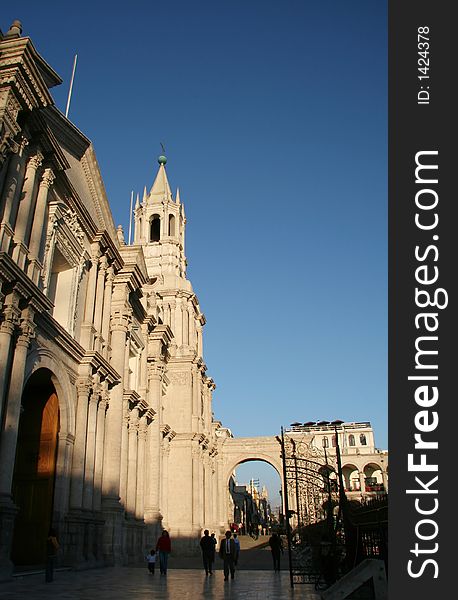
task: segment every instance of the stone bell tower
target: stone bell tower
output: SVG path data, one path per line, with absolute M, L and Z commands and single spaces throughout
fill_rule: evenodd
M 204 527 L 215 527 L 217 519 L 211 498 L 216 488 L 215 456 L 216 444 L 212 422 L 212 392 L 215 387 L 213 380 L 207 376 L 203 355 L 202 332 L 205 320 L 190 281 L 186 277 L 186 262 L 184 246 L 186 220 L 183 205 L 180 201 L 179 192 L 173 197 L 165 169 L 166 157 L 162 155 L 158 158 L 159 168 L 150 192 L 144 191 L 142 202 L 137 198 L 134 214 L 135 229 L 134 243 L 142 246 L 149 278 L 146 288 L 155 295 L 159 324 L 169 327 L 173 335 L 162 377 L 160 408 L 158 418 L 163 437 L 160 488 L 162 525 L 170 530 L 172 537 L 182 539 L 182 548 L 195 546 L 195 541 Z
M 135 233 L 134 242 L 143 246 L 147 268 L 151 279 L 156 279 L 168 287 L 181 287 L 186 277 L 186 261 L 184 251 L 185 220 L 184 208 L 180 201 L 178 189 L 175 198 L 173 198 L 165 168 L 167 160 L 165 156 L 158 156 L 159 169 L 149 194 L 145 186 L 142 203 L 140 204 L 138 196 L 134 211 L 135 225 Z

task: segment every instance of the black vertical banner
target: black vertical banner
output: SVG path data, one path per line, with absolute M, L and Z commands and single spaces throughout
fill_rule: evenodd
M 389 450 L 389 599 L 394 600 L 409 597 L 420 600 L 456 597 L 453 574 L 456 570 L 457 500 L 458 418 L 456 414 L 458 369 L 457 326 L 458 186 L 458 108 L 453 91 L 456 87 L 456 21 L 453 16 L 454 2 L 413 0 L 390 0 L 389 7 Z

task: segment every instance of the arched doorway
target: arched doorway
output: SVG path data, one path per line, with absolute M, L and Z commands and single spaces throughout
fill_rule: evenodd
M 229 524 L 242 534 L 255 533 L 266 534 L 272 530 L 272 526 L 278 524 L 282 513 L 281 490 L 281 483 L 280 474 L 272 464 L 264 460 L 248 459 L 240 462 L 235 466 L 228 483 L 229 499 L 229 507 L 228 516 Z
M 57 394 L 51 379 L 51 371 L 41 368 L 31 376 L 24 389 L 21 404 L 21 409 L 13 483 L 13 499 L 19 510 L 15 523 L 11 559 L 16 564 L 39 564 L 45 561 L 46 540 L 52 519 L 57 447 L 57 439 L 59 428 L 59 406 Z

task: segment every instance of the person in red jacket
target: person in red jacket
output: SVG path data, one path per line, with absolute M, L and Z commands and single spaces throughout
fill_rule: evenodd
M 167 568 L 168 558 L 171 551 L 171 542 L 170 537 L 167 531 L 163 530 L 162 534 L 159 538 L 156 545 L 156 550 L 159 554 L 159 561 L 160 573 L 166 575 L 167 573 Z

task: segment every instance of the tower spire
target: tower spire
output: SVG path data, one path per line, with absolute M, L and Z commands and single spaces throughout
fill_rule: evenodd
M 149 195 L 155 199 L 171 201 L 173 200 L 170 186 L 168 180 L 165 168 L 165 164 L 167 163 L 167 157 L 162 153 L 158 158 L 159 169 Z M 164 148 L 163 144 L 161 143 L 162 148 Z

